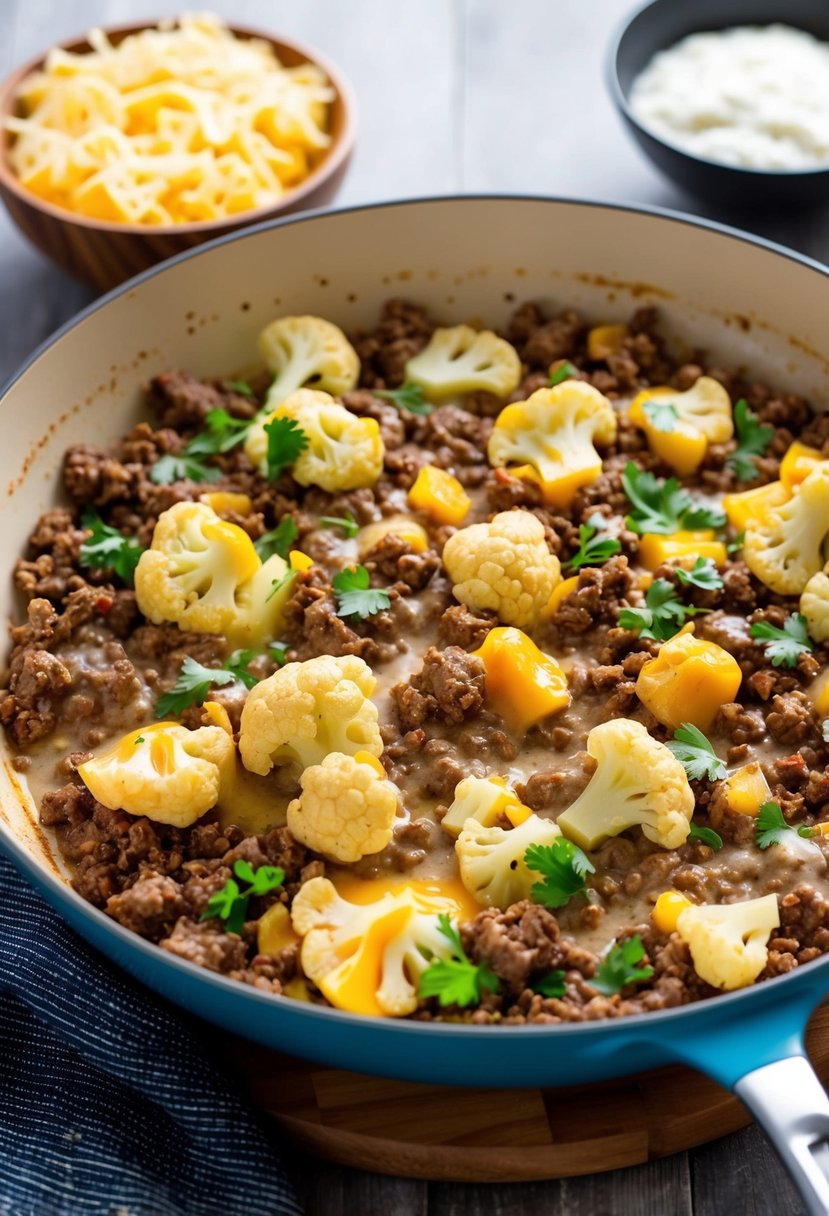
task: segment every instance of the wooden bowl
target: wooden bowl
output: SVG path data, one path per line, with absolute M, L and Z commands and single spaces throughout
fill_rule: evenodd
M 0 149 L 0 196 L 16 226 L 38 249 L 67 272 L 104 292 L 155 264 L 192 247 L 260 221 L 329 204 L 342 183 L 354 146 L 356 105 L 350 85 L 337 68 L 320 53 L 294 40 L 288 41 L 251 28 L 230 25 L 232 32 L 241 39 L 259 38 L 271 44 L 285 67 L 312 61 L 324 70 L 335 93 L 330 112 L 331 146 L 306 179 L 272 204 L 240 213 L 232 218 L 162 226 L 146 226 L 97 220 L 58 207 L 25 190 L 12 168 L 7 153 L 14 137 L 5 132 Z M 23 64 L 0 85 L 0 123 L 18 111 L 16 96 L 22 80 L 44 63 L 44 53 Z M 107 37 L 116 45 L 128 35 L 156 25 L 152 21 L 106 28 Z M 84 36 L 57 44 L 64 50 L 76 52 L 92 49 Z

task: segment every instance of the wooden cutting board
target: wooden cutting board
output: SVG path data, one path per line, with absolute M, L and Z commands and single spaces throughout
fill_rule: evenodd
M 233 1054 L 256 1104 L 277 1124 L 281 1143 L 287 1139 L 324 1159 L 375 1172 L 436 1180 L 477 1181 L 523 1181 L 559 1178 L 635 1165 L 707 1142 L 748 1125 L 751 1118 L 737 1098 L 703 1075 L 683 1067 L 664 1068 L 629 1078 L 570 1088 L 519 1090 L 460 1089 L 389 1080 L 335 1069 L 286 1056 L 239 1041 Z M 815 1012 L 806 1040 L 810 1057 L 824 1084 L 829 1080 L 829 1005 Z

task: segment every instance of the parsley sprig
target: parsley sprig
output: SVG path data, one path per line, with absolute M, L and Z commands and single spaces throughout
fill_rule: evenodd
M 258 681 L 247 669 L 256 652 L 252 650 L 237 650 L 231 654 L 223 667 L 217 668 L 206 667 L 190 657 L 185 658 L 179 676 L 172 688 L 158 699 L 156 706 L 156 717 L 161 718 L 180 714 L 192 705 L 201 705 L 208 696 L 211 687 L 227 685 L 239 680 L 251 689 Z
M 331 580 L 337 602 L 337 615 L 342 618 L 353 616 L 364 619 L 390 607 L 390 597 L 386 591 L 370 587 L 370 577 L 367 569 L 361 564 L 344 569 Z
M 253 391 L 249 383 L 244 380 L 238 379 L 225 381 L 226 388 L 239 394 L 248 397 L 253 396 Z
M 82 567 L 111 570 L 126 583 L 132 585 L 134 573 L 144 549 L 135 538 L 125 536 L 118 530 L 106 524 L 96 512 L 89 510 L 82 516 L 82 526 L 92 534 L 81 543 L 79 560 Z
M 688 585 L 704 590 L 721 590 L 724 586 L 724 582 L 718 570 L 715 562 L 709 558 L 697 557 L 691 569 L 687 570 L 680 566 L 675 569 L 676 577 L 681 584 Z
M 617 539 L 607 536 L 598 535 L 599 529 L 590 522 L 579 526 L 579 548 L 568 561 L 564 563 L 565 567 L 571 570 L 577 570 L 584 566 L 599 566 L 621 551 L 621 544 Z
M 674 739 L 666 745 L 683 766 L 689 779 L 694 780 L 707 779 L 711 781 L 723 780 L 727 775 L 727 769 L 725 764 L 716 754 L 712 745 L 705 735 L 693 723 L 685 722 L 675 732 Z
M 425 401 L 422 386 L 412 383 L 407 383 L 399 388 L 391 390 L 372 390 L 373 395 L 389 402 L 399 409 L 404 409 L 414 414 L 425 416 L 432 412 L 433 406 Z
M 236 877 L 249 885 L 243 890 L 233 878 L 229 878 L 222 889 L 211 896 L 201 917 L 201 922 L 216 918 L 222 919 L 226 932 L 241 934 L 246 920 L 249 901 L 252 896 L 261 896 L 276 890 L 284 884 L 285 874 L 281 867 L 261 866 L 255 871 L 245 859 L 239 859 L 234 863 L 233 870 Z
M 645 956 L 646 952 L 640 935 L 636 934 L 620 943 L 614 944 L 607 953 L 597 970 L 595 978 L 589 981 L 596 990 L 606 996 L 614 995 L 630 984 L 643 982 L 651 978 L 654 973 L 653 967 L 649 965 L 637 966 Z
M 448 940 L 452 948 L 452 956 L 447 960 L 435 959 L 421 975 L 419 983 L 419 995 L 425 998 L 436 997 L 441 1006 L 457 1005 L 463 1007 L 478 1004 L 484 992 L 496 992 L 500 986 L 498 978 L 486 963 L 476 965 L 470 961 L 463 947 L 458 930 L 451 922 L 448 914 L 442 913 L 438 917 L 439 932 Z
M 353 539 L 359 531 L 359 525 L 350 511 L 343 517 L 331 516 L 323 516 L 318 520 L 320 528 L 338 528 L 342 530 L 346 538 Z
M 243 442 L 251 425 L 251 420 L 236 419 L 221 407 L 209 411 L 205 418 L 205 429 L 193 437 L 178 455 L 168 454 L 159 458 L 151 468 L 150 477 L 155 484 L 170 484 L 176 481 L 188 479 L 198 483 L 213 482 L 221 477 L 221 469 L 205 464 L 205 458 L 227 452 Z
M 774 436 L 774 430 L 772 426 L 760 424 L 758 417 L 749 407 L 745 399 L 739 399 L 734 407 L 734 421 L 738 442 L 735 450 L 728 458 L 727 463 L 740 481 L 750 481 L 757 477 L 758 473 L 755 457 L 764 455 Z
M 723 846 L 723 841 L 720 835 L 716 832 L 713 829 L 692 823 L 690 827 L 688 839 L 695 839 L 706 845 L 716 852 L 720 850 Z
M 543 875 L 543 881 L 533 885 L 530 894 L 533 901 L 547 907 L 556 908 L 566 905 L 572 897 L 585 889 L 587 875 L 595 872 L 595 868 L 586 855 L 580 848 L 564 837 L 560 837 L 548 845 L 531 844 L 523 854 L 526 867 Z
M 674 585 L 667 580 L 661 578 L 655 580 L 647 590 L 645 600 L 645 606 L 641 608 L 624 609 L 619 613 L 618 623 L 620 627 L 638 633 L 640 637 L 660 641 L 666 641 L 675 635 L 683 626 L 687 618 L 706 613 L 711 610 L 687 605 L 681 601 Z
M 549 379 L 549 386 L 554 387 L 568 379 L 578 377 L 580 372 L 572 363 L 567 360 L 563 360 L 550 372 Z
M 656 478 L 651 472 L 639 469 L 632 460 L 627 465 L 622 476 L 623 487 L 633 509 L 626 519 L 627 526 L 633 531 L 640 534 L 651 533 L 666 535 L 678 531 L 725 527 L 726 516 L 721 510 L 698 505 L 676 478 L 662 479 Z
M 779 803 L 771 801 L 763 804 L 758 812 L 755 829 L 755 841 L 760 850 L 765 850 L 772 846 L 780 843 L 787 832 L 796 830 L 785 820 Z
M 765 621 L 755 622 L 750 629 L 750 637 L 764 641 L 765 654 L 774 667 L 786 666 L 793 669 L 796 665 L 800 654 L 813 651 L 813 647 L 809 637 L 806 618 L 800 613 L 793 613 L 785 620 L 782 630 Z
M 670 433 L 674 431 L 679 418 L 677 407 L 672 403 L 666 403 L 650 400 L 642 405 L 643 412 L 648 420 L 655 429 L 664 433 Z
M 267 437 L 267 451 L 266 455 L 267 479 L 271 483 L 276 482 L 284 470 L 292 465 L 303 450 L 308 447 L 309 438 L 296 420 L 289 417 L 277 417 L 265 425 L 264 430 Z
M 532 991 L 547 998 L 561 998 L 565 995 L 566 987 L 565 981 L 566 973 L 562 970 L 556 968 L 532 984 Z
M 298 534 L 296 522 L 291 515 L 285 515 L 274 529 L 267 532 L 254 543 L 255 549 L 263 563 L 275 554 L 287 560 L 289 551 Z

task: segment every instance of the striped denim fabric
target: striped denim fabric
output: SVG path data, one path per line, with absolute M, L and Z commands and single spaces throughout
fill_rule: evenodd
M 0 1216 L 301 1216 L 301 1210 L 276 1154 L 252 1110 L 199 1044 L 199 1025 L 130 980 L 85 945 L 0 854 Z

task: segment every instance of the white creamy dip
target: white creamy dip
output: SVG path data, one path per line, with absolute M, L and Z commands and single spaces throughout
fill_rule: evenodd
M 780 24 L 763 27 L 741 27 L 692 35 L 655 56 L 634 81 L 629 100 L 633 115 L 658 137 L 696 155 L 727 164 L 772 171 L 808 170 L 829 163 L 829 45 L 802 31 Z

